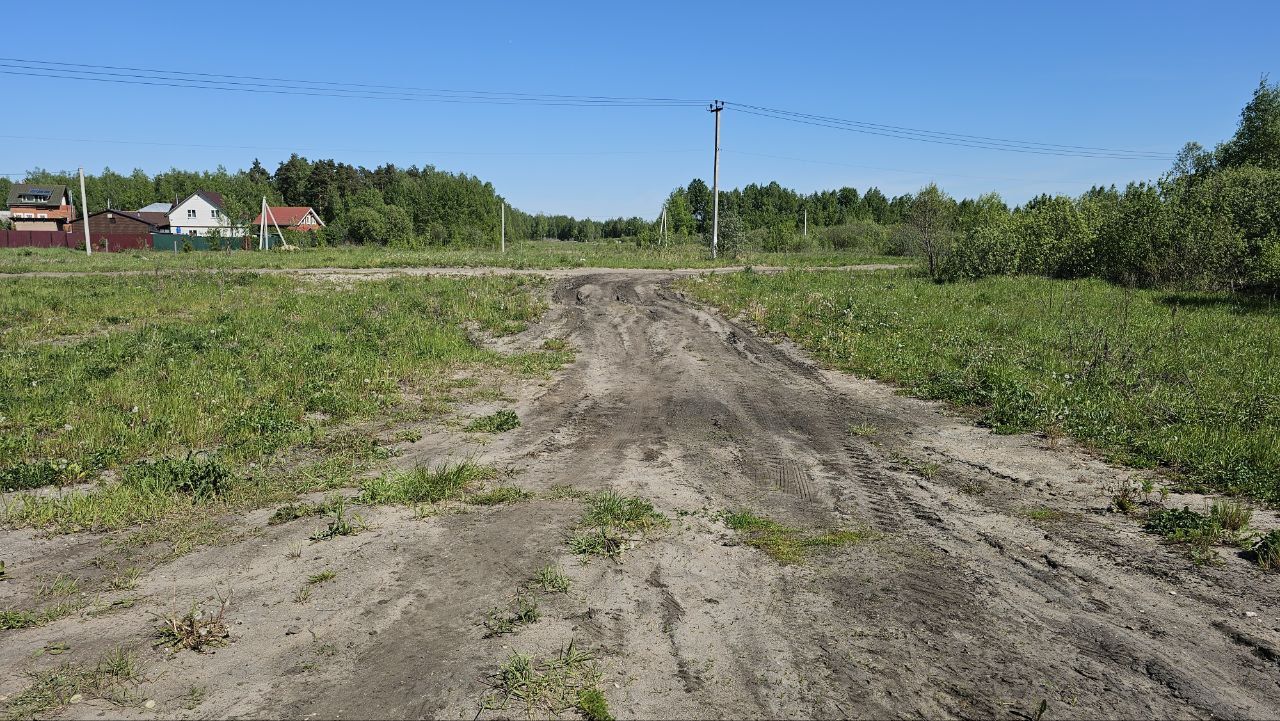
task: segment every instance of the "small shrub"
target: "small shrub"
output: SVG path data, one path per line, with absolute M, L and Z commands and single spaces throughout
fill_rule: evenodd
M 500 433 L 515 429 L 521 425 L 520 420 L 515 412 L 510 410 L 503 410 L 475 419 L 464 427 L 464 431 L 469 432 Z
M 181 616 L 173 615 L 163 618 L 163 622 L 157 630 L 157 645 L 165 646 L 176 651 L 186 649 L 200 651 L 207 647 L 225 645 L 229 636 L 229 632 L 224 617 L 230 598 L 221 599 L 216 612 L 206 612 L 196 603 L 187 613 Z
M 186 495 L 198 502 L 207 502 L 227 493 L 234 479 L 234 475 L 230 469 L 214 458 L 189 455 L 184 459 L 164 458 L 153 461 L 144 461 L 128 466 L 123 473 L 123 484 L 145 495 Z

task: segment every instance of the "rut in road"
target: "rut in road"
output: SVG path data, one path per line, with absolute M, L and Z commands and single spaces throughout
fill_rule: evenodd
M 1029 716 L 1044 699 L 1055 717 L 1280 717 L 1276 628 L 1242 630 L 1246 611 L 1279 596 L 1280 583 L 1240 562 L 1202 570 L 1137 530 L 1133 521 L 1106 512 L 1100 484 L 1120 472 L 1075 451 L 1049 451 L 1031 438 L 993 436 L 920 401 L 898 397 L 881 386 L 823 371 L 793 352 L 684 301 L 665 278 L 609 275 L 572 278 L 556 287 L 552 314 L 538 334 L 566 336 L 580 357 L 550 390 L 521 414 L 530 420 L 506 450 L 524 455 L 531 481 L 611 488 L 647 496 L 665 511 L 750 509 L 799 528 L 870 527 L 880 540 L 815 558 L 810 564 L 782 567 L 707 520 L 680 522 L 670 535 L 631 554 L 622 567 L 597 567 L 582 619 L 572 631 L 625 671 L 616 707 L 627 715 L 680 717 Z M 1061 510 L 1064 520 L 1039 524 L 1025 514 L 1037 506 Z M 849 434 L 850 424 L 871 425 L 879 432 L 865 439 Z

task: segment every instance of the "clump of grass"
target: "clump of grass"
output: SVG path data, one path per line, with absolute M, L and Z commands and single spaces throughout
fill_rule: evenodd
M 157 629 L 157 646 L 164 646 L 175 651 L 186 649 L 197 651 L 201 651 L 208 647 L 221 646 L 226 644 L 229 638 L 229 631 L 225 621 L 225 613 L 230 601 L 229 597 L 220 599 L 216 611 L 206 611 L 199 604 L 195 604 L 183 615 L 170 614 L 162 618 L 162 623 Z
M 532 497 L 531 493 L 513 485 L 502 485 L 490 490 L 469 495 L 466 499 L 467 503 L 485 506 L 497 505 L 518 502 Z
M 540 618 L 539 606 L 536 598 L 523 592 L 517 592 L 511 609 L 494 608 L 490 610 L 484 623 L 487 630 L 486 637 L 491 637 L 513 633 L 521 626 L 532 624 Z
M 332 513 L 340 502 L 336 496 L 328 499 L 321 503 L 292 503 L 279 507 L 268 520 L 268 525 L 278 525 L 301 518 Z
M 589 497 L 590 493 L 582 489 L 566 484 L 553 484 L 548 490 L 545 495 L 546 498 L 555 500 L 568 499 L 584 499 Z
M 190 497 L 197 502 L 208 502 L 228 492 L 234 480 L 234 473 L 217 458 L 188 454 L 186 458 L 163 458 L 152 461 L 143 461 L 130 465 L 124 470 L 122 484 L 144 495 L 159 496 L 181 495 Z
M 610 490 L 589 497 L 580 528 L 569 539 L 570 550 L 582 557 L 597 555 L 618 559 L 627 548 L 631 546 L 652 529 L 665 526 L 669 523 L 665 516 L 655 510 L 651 502 L 639 497 L 625 497 Z
M 579 690 L 577 702 L 578 709 L 587 721 L 614 721 L 609 709 L 607 701 L 602 691 L 597 687 L 592 687 Z
M 476 418 L 466 425 L 463 430 L 467 432 L 500 433 L 515 429 L 521 425 L 520 419 L 514 411 L 508 410 L 501 410 L 489 415 Z
M 132 590 L 137 587 L 142 571 L 136 567 L 129 567 L 122 571 L 118 571 L 108 582 L 108 586 L 113 590 Z
M 1032 520 L 1039 521 L 1053 521 L 1060 520 L 1064 515 L 1062 511 L 1045 507 L 1030 508 L 1025 511 L 1026 516 Z
M 879 431 L 877 427 L 871 424 L 865 423 L 860 424 L 850 424 L 848 427 L 849 434 L 856 437 L 868 437 L 876 435 Z
M 312 589 L 308 586 L 302 586 L 297 589 L 293 597 L 293 601 L 298 604 L 304 604 L 310 600 L 312 592 Z
M 1252 519 L 1253 511 L 1248 505 L 1240 501 L 1227 499 L 1216 499 L 1211 505 L 1209 515 L 1210 519 L 1219 526 L 1226 537 L 1232 539 L 1238 538 L 1247 528 Z
M 316 574 L 314 574 L 308 577 L 307 582 L 310 586 L 327 582 L 336 578 L 337 573 L 329 569 L 326 569 Z
M 743 536 L 745 544 L 762 551 L 779 562 L 786 564 L 803 561 L 814 550 L 835 548 L 865 541 L 870 537 L 866 532 L 836 529 L 817 532 L 807 532 L 786 526 L 746 510 L 725 513 L 723 520 L 728 527 Z
M 42 599 L 65 598 L 77 595 L 80 591 L 78 579 L 63 574 L 59 574 L 51 580 L 42 580 L 36 590 L 37 597 Z
M 558 338 L 549 338 L 545 339 L 542 345 L 543 349 L 556 352 L 563 351 L 567 348 L 568 345 L 565 339 L 556 337 Z
M 512 703 L 522 706 L 527 717 L 544 716 L 557 716 L 569 709 L 576 709 L 589 719 L 603 720 L 610 718 L 606 702 L 599 688 L 601 675 L 592 655 L 578 649 L 572 642 L 554 658 L 539 660 L 516 652 L 500 666 L 494 681 L 494 691 L 485 699 L 484 706 L 490 709 L 506 710 Z
M 409 505 L 421 503 L 436 503 L 461 497 L 469 485 L 475 482 L 494 478 L 497 474 L 496 469 L 466 461 L 458 463 L 444 464 L 437 467 L 419 466 L 409 471 L 367 480 L 361 484 L 358 502 L 369 504 L 398 504 Z
M 330 513 L 331 517 L 327 526 L 311 536 L 311 540 L 316 541 L 327 540 L 341 536 L 355 535 L 366 529 L 361 517 L 357 514 L 347 514 L 345 499 L 338 495 Z
M 545 592 L 568 593 L 572 584 L 569 578 L 559 566 L 549 565 L 538 570 L 531 581 Z
M 1197 563 L 1210 563 L 1218 558 L 1212 547 L 1228 537 L 1216 517 L 1194 511 L 1185 506 L 1180 509 L 1159 509 L 1149 514 L 1144 524 L 1146 530 L 1162 535 L 1171 542 L 1187 545 L 1189 556 Z
M 58 709 L 80 699 L 101 698 L 117 703 L 129 702 L 131 688 L 141 679 L 142 669 L 136 653 L 122 646 L 106 652 L 93 665 L 85 666 L 65 662 L 53 668 L 30 672 L 31 684 L 8 700 L 5 710 L 7 718 L 16 719 L 41 718 L 50 716 Z
M 1280 568 L 1280 529 L 1275 529 L 1259 538 L 1247 552 L 1247 556 L 1253 560 L 1264 569 Z

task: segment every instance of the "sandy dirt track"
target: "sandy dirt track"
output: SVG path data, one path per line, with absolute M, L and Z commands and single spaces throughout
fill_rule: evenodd
M 1031 717 L 1044 700 L 1047 718 L 1280 718 L 1280 578 L 1227 555 L 1219 566 L 1198 567 L 1139 528 L 1135 520 L 1108 512 L 1104 484 L 1127 474 L 1074 449 L 1029 436 L 995 436 L 932 404 L 896 395 L 886 386 L 820 369 L 788 346 L 757 338 L 748 328 L 690 303 L 670 284 L 679 274 L 653 271 L 573 271 L 556 281 L 548 317 L 503 346 L 532 347 L 549 337 L 567 338 L 578 359 L 548 382 L 511 389 L 524 425 L 477 449 L 437 426 L 396 461 L 407 465 L 478 453 L 479 460 L 516 470 L 515 482 L 538 494 L 557 484 L 646 496 L 673 524 L 615 562 L 578 563 L 564 541 L 581 512 L 577 501 L 543 499 L 420 520 L 404 508 L 370 508 L 366 533 L 306 546 L 299 559 L 285 553 L 316 529 L 307 521 L 267 527 L 268 508 L 237 520 L 240 541 L 191 553 L 149 571 L 132 595 L 146 599 L 132 608 L 0 635 L 0 695 L 17 693 L 34 649 L 59 641 L 86 655 L 115 643 L 137 643 L 150 663 L 144 693 L 160 702 L 155 712 L 94 702 L 68 708 L 63 716 L 189 717 L 496 718 L 523 714 L 479 709 L 494 670 L 513 650 L 549 656 L 572 639 L 599 659 L 610 706 L 620 718 L 743 718 Z M 786 566 L 743 544 L 714 514 L 747 508 L 798 528 L 861 528 L 877 537 Z M 233 643 L 211 655 L 183 653 L 167 660 L 147 644 L 155 613 L 233 587 Z M 510 636 L 483 639 L 483 616 L 546 563 L 562 563 L 574 581 L 571 594 L 543 597 L 542 619 Z M 23 530 L 4 535 L 10 570 L 29 576 L 82 569 L 103 551 L 92 537 L 38 538 Z M 307 605 L 290 601 L 300 579 L 327 567 L 338 573 Z M 195 682 L 209 688 L 203 704 L 186 711 L 179 698 Z M 0 605 L 21 599 L 24 589 L 0 584 Z M 875 435 L 851 436 L 850 424 L 875 426 Z M 1054 521 L 1030 518 L 1036 508 L 1060 512 Z

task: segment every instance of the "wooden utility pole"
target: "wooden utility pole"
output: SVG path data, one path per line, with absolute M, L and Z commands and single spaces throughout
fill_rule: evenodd
M 712 103 L 708 109 L 715 117 L 714 161 L 713 170 L 713 228 L 711 248 L 712 252 L 712 259 L 717 258 L 718 236 L 718 177 L 720 146 L 720 114 L 724 107 L 724 102 L 717 100 Z
M 660 245 L 665 245 L 667 236 L 667 206 L 665 202 L 664 204 L 661 217 L 660 240 Z
M 500 252 L 505 253 L 505 201 L 500 205 L 501 224 L 500 247 Z
M 804 227 L 803 234 L 806 239 L 808 236 L 807 213 L 807 208 L 805 208 L 803 212 L 804 214 L 803 229 Z
M 89 225 L 89 213 L 85 188 L 85 181 L 83 167 L 80 167 L 78 171 L 81 197 L 82 222 L 85 241 L 85 248 L 87 256 L 92 254 L 91 247 Z

